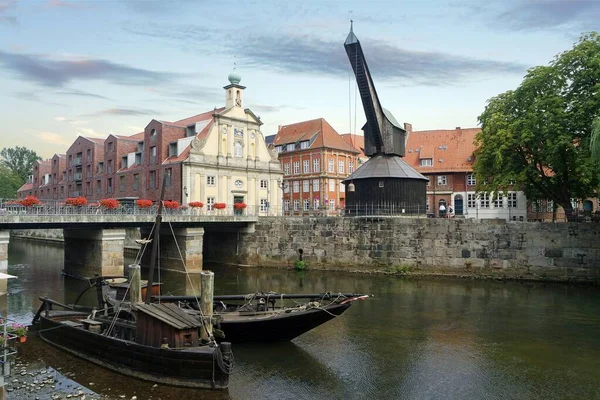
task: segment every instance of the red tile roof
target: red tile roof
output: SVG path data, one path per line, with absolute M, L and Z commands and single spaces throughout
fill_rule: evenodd
M 85 139 L 87 139 L 98 144 L 103 144 L 106 139 L 107 138 L 99 138 L 85 137 Z
M 341 135 L 323 118 L 318 119 L 301 122 L 289 125 L 281 126 L 273 142 L 273 146 L 295 143 L 302 141 L 314 139 L 308 149 L 323 148 L 328 148 L 341 150 L 354 153 L 360 153 L 343 139 Z
M 472 165 L 474 161 L 473 154 L 476 148 L 474 144 L 474 140 L 477 133 L 482 130 L 479 128 L 472 128 L 462 129 L 442 130 L 414 131 L 409 135 L 406 145 L 406 152 L 404 160 L 420 172 L 424 174 L 430 173 L 449 172 L 469 172 L 473 170 Z M 429 167 L 421 167 L 420 164 L 422 158 L 431 158 L 433 162 L 433 166 Z
M 186 127 L 191 124 L 213 118 L 213 113 L 220 113 L 226 109 L 223 107 L 215 110 L 207 111 L 207 112 L 190 117 L 177 121 L 171 123 L 175 125 Z M 167 122 L 169 121 L 164 121 Z
M 363 135 L 359 135 L 347 133 L 348 134 L 343 134 L 341 135 L 344 140 L 349 144 L 355 148 L 360 151 L 360 157 L 366 157 L 365 153 L 364 152 L 364 137 Z
M 31 183 L 24 183 L 18 190 L 18 192 L 26 191 L 34 189 L 33 188 L 33 184 Z

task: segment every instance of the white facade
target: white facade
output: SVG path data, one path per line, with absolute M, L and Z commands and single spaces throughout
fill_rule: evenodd
M 509 221 L 527 221 L 527 201 L 523 192 L 519 191 L 512 191 L 505 193 L 503 197 L 493 200 L 493 195 L 478 194 L 472 190 L 467 192 L 454 192 L 452 195 L 452 204 L 456 204 L 457 200 L 460 202 L 462 196 L 463 206 L 463 214 L 465 218 L 484 219 L 492 219 L 497 218 Z

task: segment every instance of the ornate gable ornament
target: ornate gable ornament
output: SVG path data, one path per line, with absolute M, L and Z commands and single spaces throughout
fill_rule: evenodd
M 203 138 L 198 138 L 197 136 L 192 140 L 191 145 L 191 152 L 195 154 L 198 154 L 203 155 L 204 153 L 202 150 L 206 144 L 208 139 L 208 135 Z

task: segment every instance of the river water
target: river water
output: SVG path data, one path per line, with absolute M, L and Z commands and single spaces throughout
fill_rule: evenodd
M 312 271 L 301 274 L 291 270 L 238 268 L 231 266 L 204 266 L 215 271 L 215 290 L 217 294 L 240 294 L 271 290 L 286 293 L 335 291 L 369 293 L 373 298 L 355 303 L 345 314 L 288 343 L 261 345 L 235 345 L 236 366 L 227 392 L 198 391 L 158 386 L 122 376 L 70 356 L 47 345 L 34 336 L 19 346 L 20 360 L 55 376 L 57 388 L 81 388 L 89 396 L 95 392 L 104 398 L 173 399 L 536 399 L 600 399 L 600 290 L 593 287 L 551 284 L 441 279 L 422 279 Z M 20 277 L 8 283 L 9 294 L 0 303 L 13 319 L 29 323 L 39 304 L 38 297 L 45 294 L 61 302 L 72 303 L 86 283 L 62 276 L 63 247 L 12 239 L 9 249 L 9 273 Z M 182 273 L 162 275 L 164 293 L 187 294 L 199 281 L 194 277 L 191 285 Z

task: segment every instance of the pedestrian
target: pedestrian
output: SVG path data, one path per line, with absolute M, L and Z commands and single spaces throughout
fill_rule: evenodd
M 439 208 L 439 217 L 444 218 L 446 214 L 446 208 L 444 203 L 440 203 Z

